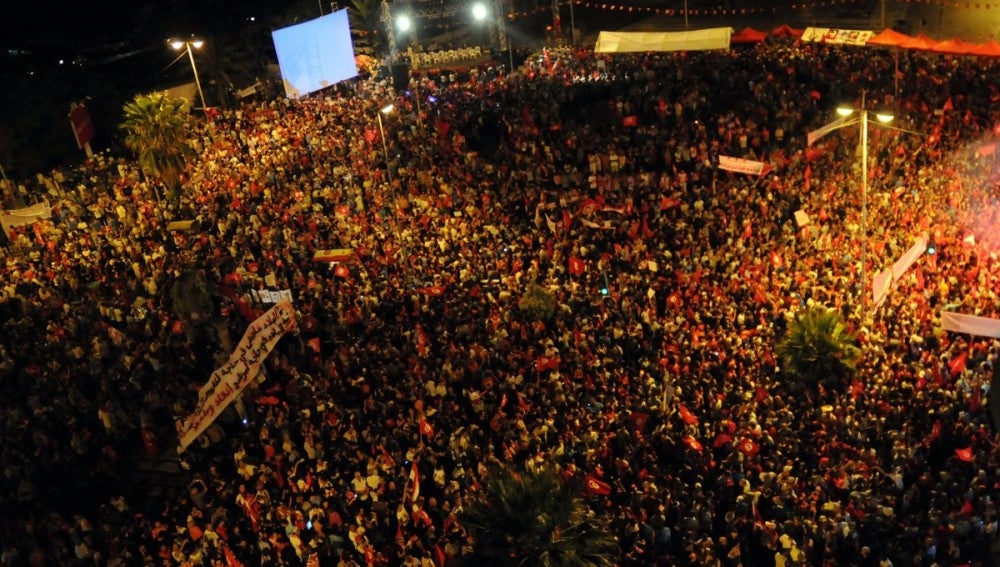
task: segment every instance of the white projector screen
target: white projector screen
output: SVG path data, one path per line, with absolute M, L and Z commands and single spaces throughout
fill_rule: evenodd
M 358 74 L 350 31 L 347 10 L 343 9 L 303 23 L 273 31 L 272 36 L 287 98 L 297 98 L 353 77 Z

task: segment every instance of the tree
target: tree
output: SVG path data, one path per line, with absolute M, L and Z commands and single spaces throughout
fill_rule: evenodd
M 526 288 L 519 301 L 519 308 L 528 317 L 533 320 L 547 320 L 551 318 L 555 312 L 556 308 L 555 296 L 539 284 L 532 282 Z
M 783 368 L 787 375 L 801 384 L 814 388 L 819 385 L 836 386 L 855 373 L 855 365 L 860 355 L 860 350 L 853 335 L 848 331 L 844 322 L 837 312 L 820 306 L 800 310 L 794 317 L 776 348 Z
M 591 512 L 581 494 L 580 487 L 563 481 L 551 470 L 534 473 L 518 473 L 503 469 L 485 481 L 479 498 L 469 503 L 459 515 L 458 522 L 472 538 L 472 551 L 461 558 L 461 564 L 470 566 L 503 565 L 514 567 L 610 567 L 616 558 L 617 543 L 604 522 Z
M 179 196 L 181 174 L 188 158 L 193 157 L 196 152 L 186 143 L 187 132 L 190 120 L 187 103 L 182 100 L 168 98 L 165 93 L 137 94 L 132 101 L 125 104 L 123 109 L 125 120 L 118 127 L 126 132 L 125 145 L 137 155 L 138 162 L 145 175 L 157 178 L 166 186 L 172 198 L 176 200 Z

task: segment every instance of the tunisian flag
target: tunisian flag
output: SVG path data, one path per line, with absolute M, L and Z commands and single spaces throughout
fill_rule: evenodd
M 594 495 L 601 495 L 606 496 L 610 494 L 611 490 L 611 485 L 593 476 L 588 474 L 585 478 L 585 490 L 587 494 Z
M 698 421 L 697 417 L 692 414 L 683 404 L 678 404 L 678 407 L 680 415 L 685 424 L 690 425 L 696 425 Z
M 431 425 L 425 418 L 421 418 L 419 424 L 419 428 L 420 434 L 428 437 L 433 436 L 434 432 Z
M 759 446 L 751 439 L 747 438 L 740 442 L 738 446 L 738 449 L 747 456 L 751 457 L 755 455 L 759 452 Z
M 579 258 L 574 256 L 570 256 L 568 268 L 571 275 L 575 275 L 577 276 L 585 274 L 585 266 L 583 260 Z
M 410 502 L 416 502 L 420 492 L 420 485 L 419 472 L 416 461 L 414 460 L 411 465 L 411 471 L 409 476 L 411 484 L 410 491 Z

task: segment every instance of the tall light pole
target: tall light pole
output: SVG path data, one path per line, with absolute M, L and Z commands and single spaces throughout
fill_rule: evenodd
M 168 43 L 177 51 L 185 47 L 187 52 L 193 72 L 197 89 L 203 110 L 207 109 L 204 96 L 194 58 L 193 57 L 192 46 L 196 49 L 200 49 L 205 42 L 199 40 L 183 41 L 177 40 L 173 40 Z
M 388 181 L 389 181 L 391 185 L 392 179 L 391 169 L 389 163 L 389 155 L 388 155 L 386 139 L 383 126 L 382 115 L 391 113 L 394 109 L 394 104 L 388 104 L 380 109 L 377 115 L 378 124 L 380 133 Z
M 860 140 L 862 156 L 861 176 L 862 180 L 862 207 L 861 228 L 862 232 L 861 257 L 862 305 L 862 320 L 867 320 L 868 313 L 866 267 L 867 253 L 867 216 L 868 172 L 868 112 L 865 107 L 866 93 L 862 89 L 861 104 L 859 109 L 848 107 L 837 107 L 838 115 L 845 117 L 850 115 L 857 110 L 860 114 L 861 136 Z M 876 119 L 883 124 L 891 122 L 893 118 L 892 114 L 876 113 Z

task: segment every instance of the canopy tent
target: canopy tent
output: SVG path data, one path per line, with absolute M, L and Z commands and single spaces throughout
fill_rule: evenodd
M 887 28 L 877 35 L 869 40 L 867 45 L 899 46 L 906 40 L 911 39 L 911 36 L 906 35 Z
M 920 34 L 915 37 L 909 37 L 900 43 L 900 47 L 907 49 L 924 50 L 930 50 L 932 46 L 937 42 L 924 34 Z
M 970 55 L 996 57 L 1000 57 L 1000 43 L 997 43 L 994 39 L 990 39 L 988 43 L 979 45 L 970 50 L 968 54 Z
M 660 52 L 679 51 L 691 51 L 721 49 L 728 49 L 733 31 L 731 27 L 724 27 L 689 31 L 685 32 L 617 32 L 601 31 L 595 45 L 595 53 L 601 53 Z
M 754 44 L 763 42 L 769 34 L 764 31 L 756 30 L 750 27 L 747 27 L 732 36 L 730 40 L 731 44 Z
M 968 54 L 973 49 L 977 47 L 977 44 L 968 43 L 956 38 L 937 42 L 929 50 L 939 53 L 964 54 Z
M 793 28 L 786 24 L 784 24 L 771 31 L 771 35 L 776 37 L 799 38 L 802 36 L 805 30 Z

